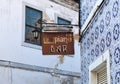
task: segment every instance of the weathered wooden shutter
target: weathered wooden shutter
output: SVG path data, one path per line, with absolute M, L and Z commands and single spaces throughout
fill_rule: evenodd
M 97 84 L 107 84 L 107 69 L 106 68 L 102 68 L 97 74 Z

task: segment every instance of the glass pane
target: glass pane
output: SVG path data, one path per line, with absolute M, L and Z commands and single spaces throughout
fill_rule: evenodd
M 40 28 L 41 23 L 37 24 L 39 23 L 37 23 L 40 18 L 42 19 L 42 12 L 32 8 L 28 7 L 26 7 L 26 23 L 25 36 L 25 42 L 34 44 L 39 45 L 41 45 L 41 39 L 40 41 L 41 37 L 41 33 Z M 39 28 L 39 31 L 38 38 L 36 39 L 33 34 L 33 30 L 35 30 L 36 28 L 37 26 Z M 32 26 L 32 27 L 31 28 L 31 26 Z M 38 30 L 38 29 L 37 29 L 37 30 Z
M 39 32 L 38 37 L 39 38 L 35 39 L 32 31 L 36 29 L 31 27 L 26 26 L 25 38 L 25 42 L 34 44 L 39 45 L 41 45 L 40 38 L 40 34 Z
M 34 18 L 41 18 L 41 12 L 36 10 L 31 9 L 31 17 Z
M 33 26 L 37 26 L 35 25 L 36 23 L 36 19 L 31 18 L 33 19 L 31 19 L 31 25 Z
M 26 17 L 30 16 L 30 8 L 26 7 Z
M 69 21 L 58 17 L 58 24 L 61 24 L 66 25 L 64 24 L 68 25 L 72 23 Z
M 31 20 L 30 17 L 26 16 L 26 24 L 30 24 L 29 25 L 31 24 Z
M 25 36 L 25 40 L 26 42 L 30 42 L 33 37 L 32 35 L 31 37 L 33 29 L 29 27 L 26 26 Z

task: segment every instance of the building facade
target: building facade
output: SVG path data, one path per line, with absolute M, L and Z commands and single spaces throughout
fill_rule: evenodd
M 85 28 L 83 29 L 81 29 L 82 36 L 81 41 L 81 84 L 120 84 L 120 18 L 120 0 L 80 0 L 81 12 L 80 11 L 81 21 L 81 28 Z
M 76 6 L 77 8 L 78 4 L 72 0 L 67 4 L 59 0 L 7 0 L 1 0 L 0 3 L 0 18 L 1 16 L 0 23 L 0 36 L 1 40 L 0 45 L 0 84 L 69 84 L 79 84 L 79 79 L 80 67 L 79 69 L 80 63 L 80 54 L 79 45 L 78 41 L 75 40 L 74 48 L 75 50 L 75 54 L 70 56 L 68 55 L 63 57 L 56 55 L 42 55 L 42 51 L 41 38 L 42 38 L 41 33 L 36 37 L 33 37 L 33 35 L 34 29 L 38 29 L 39 32 L 42 32 L 42 22 L 47 23 L 68 24 L 74 24 L 78 25 L 78 10 L 75 9 L 79 9 L 70 5 L 70 3 Z M 74 34 L 78 34 L 78 28 L 73 28 L 73 30 Z

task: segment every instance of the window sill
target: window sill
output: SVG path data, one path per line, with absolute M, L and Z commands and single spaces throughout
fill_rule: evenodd
M 35 49 L 42 50 L 42 46 L 40 46 L 28 43 L 24 42 L 22 42 L 22 46 L 31 48 Z

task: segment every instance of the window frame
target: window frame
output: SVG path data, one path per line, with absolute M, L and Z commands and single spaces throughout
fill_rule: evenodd
M 42 12 L 42 19 L 43 17 L 43 12 L 46 10 L 42 8 L 38 6 L 37 6 L 24 2 L 22 2 L 22 45 L 21 43 L 22 46 L 36 49 L 42 50 L 42 45 L 38 45 L 26 42 L 25 41 L 25 36 L 26 22 L 26 7 L 30 7 L 29 8 L 37 10 Z
M 110 69 L 110 53 L 108 49 L 103 55 L 97 58 L 98 59 L 94 61 L 89 67 L 89 84 L 97 84 L 97 73 L 99 70 L 100 69 L 104 67 L 105 65 L 107 69 L 107 80 L 108 84 L 111 84 Z
M 25 38 L 25 42 L 28 43 L 35 45 L 42 46 L 42 41 L 41 40 L 42 36 L 41 38 L 42 32 L 42 23 L 40 23 L 40 27 L 38 27 L 38 28 L 30 24 L 27 24 L 27 12 L 26 12 L 28 7 L 29 10 L 34 10 L 41 13 L 41 20 L 43 18 L 43 14 L 42 11 L 32 8 L 28 6 L 26 6 L 25 9 L 25 19 L 26 17 L 25 22 L 25 36 L 26 34 L 26 28 L 28 27 L 36 29 L 39 29 L 40 31 L 40 40 L 39 38 L 40 42 L 40 45 L 36 43 L 28 42 L 26 40 L 26 35 Z M 34 19 L 36 18 L 30 17 L 28 17 Z M 32 26 L 34 27 L 31 27 Z

